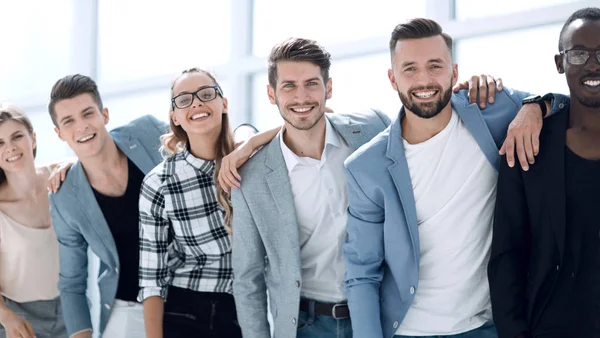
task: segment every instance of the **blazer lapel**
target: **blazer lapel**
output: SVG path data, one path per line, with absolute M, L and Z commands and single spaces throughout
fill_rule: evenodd
M 474 104 L 467 105 L 465 101 L 455 95 L 452 95 L 452 106 L 455 110 L 463 122 L 478 144 L 480 148 L 497 173 L 499 170 L 501 157 L 498 152 L 498 148 L 478 107 Z
M 74 183 L 73 192 L 80 205 L 82 211 L 87 217 L 90 225 L 98 237 L 99 241 L 105 247 L 107 254 L 111 257 L 103 257 L 102 252 L 96 248 L 95 253 L 104 261 L 108 264 L 112 263 L 116 267 L 119 261 L 115 242 L 109 227 L 97 202 L 91 186 L 79 161 L 70 175 L 74 175 Z
M 543 166 L 543 170 L 540 168 L 542 179 L 540 183 L 543 193 L 544 204 L 549 213 L 549 221 L 555 233 L 561 261 L 564 256 L 565 244 L 566 218 L 566 207 L 565 160 L 566 132 L 569 113 L 562 113 L 546 121 L 540 142 L 544 157 L 537 160 L 536 166 Z M 575 252 L 574 257 L 579 257 L 578 251 L 579 245 L 573 245 Z
M 418 224 L 416 212 L 416 208 L 412 185 L 408 166 L 405 155 L 404 146 L 402 142 L 402 136 L 400 122 L 404 112 L 403 107 L 401 112 L 392 123 L 388 140 L 386 156 L 394 162 L 388 168 L 388 169 L 400 198 L 405 218 L 407 224 L 413 247 L 414 260 L 418 263 L 417 255 L 420 251 L 420 246 L 418 238 Z
M 280 142 L 280 135 L 278 134 L 268 146 L 265 165 L 273 171 L 265 175 L 266 181 L 272 196 L 273 201 L 278 210 L 281 221 L 281 229 L 289 240 L 294 257 L 298 267 L 300 267 L 300 256 L 299 233 L 297 220 L 295 206 L 291 190 L 291 185 L 286 164 L 281 151 Z
M 118 148 L 145 174 L 151 171 L 156 165 L 152 160 L 152 158 L 138 140 L 134 138 L 130 135 L 126 135 L 118 133 L 113 133 L 113 139 Z
M 352 122 L 349 116 L 340 115 L 332 114 L 325 114 L 325 116 L 330 122 L 332 126 L 337 133 L 342 137 L 349 147 L 355 150 L 364 144 L 369 141 L 368 136 L 364 134 L 363 126 L 360 124 Z

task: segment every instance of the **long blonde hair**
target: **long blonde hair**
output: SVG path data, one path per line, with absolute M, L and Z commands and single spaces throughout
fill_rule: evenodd
M 222 119 L 221 131 L 218 138 L 217 147 L 217 153 L 215 161 L 214 183 L 217 187 L 217 199 L 219 203 L 223 208 L 225 212 L 224 225 L 227 231 L 231 234 L 232 208 L 230 197 L 219 187 L 217 178 L 221 166 L 221 162 L 223 158 L 234 150 L 234 138 L 230 126 L 228 114 L 223 112 Z M 170 128 L 171 132 L 161 136 L 161 141 L 162 145 L 161 150 L 169 155 L 182 151 L 188 145 L 189 141 L 188 135 L 181 126 L 176 126 L 170 118 Z M 171 95 L 173 95 L 173 90 L 176 83 L 183 75 L 191 73 L 201 73 L 205 74 L 220 88 L 219 84 L 213 75 L 206 71 L 198 68 L 191 68 L 182 72 L 179 76 L 174 79 L 171 85 Z M 170 112 L 174 110 L 173 104 L 171 104 Z

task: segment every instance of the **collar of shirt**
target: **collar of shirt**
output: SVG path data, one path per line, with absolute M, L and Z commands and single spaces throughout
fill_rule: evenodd
M 209 176 L 213 175 L 215 167 L 215 161 L 210 161 L 195 157 L 189 150 L 187 145 L 183 151 L 183 157 L 187 163 L 196 169 L 204 173 Z
M 279 133 L 280 140 L 280 144 L 285 162 L 288 170 L 288 174 L 292 172 L 293 170 L 298 164 L 309 165 L 312 163 L 319 162 L 321 166 L 326 162 L 327 152 L 327 144 L 339 148 L 340 146 L 340 141 L 339 136 L 327 118 L 325 118 L 326 123 L 325 138 L 325 144 L 322 155 L 320 161 L 307 157 L 302 157 L 295 154 L 285 143 L 283 139 L 283 135 L 285 131 L 285 124 L 281 129 Z

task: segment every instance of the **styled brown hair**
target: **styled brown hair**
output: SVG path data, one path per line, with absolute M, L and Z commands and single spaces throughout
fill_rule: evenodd
M 14 121 L 19 123 L 23 125 L 29 133 L 31 135 L 33 135 L 33 126 L 30 120 L 24 112 L 20 109 L 14 106 L 6 106 L 0 105 L 0 125 L 8 121 Z M 0 168 L 0 184 L 3 184 L 6 180 L 6 176 L 3 170 Z M 38 150 L 34 146 L 33 151 L 34 159 Z
M 290 61 L 299 62 L 306 61 L 320 67 L 323 82 L 327 82 L 329 78 L 329 71 L 331 63 L 331 55 L 321 46 L 316 41 L 300 38 L 291 38 L 274 46 L 271 51 L 268 60 L 268 78 L 270 86 L 275 88 L 277 81 L 277 63 L 284 61 Z
M 415 18 L 403 23 L 397 25 L 392 32 L 389 45 L 391 56 L 393 57 L 398 40 L 417 39 L 431 37 L 441 35 L 445 41 L 449 51 L 452 55 L 453 45 L 452 38 L 447 34 L 443 32 L 442 28 L 436 21 L 425 18 Z
M 73 98 L 82 94 L 90 94 L 101 112 L 103 110 L 103 106 L 100 94 L 99 93 L 97 85 L 94 80 L 87 76 L 79 74 L 72 75 L 69 75 L 62 78 L 57 81 L 52 88 L 50 97 L 50 101 L 48 105 L 48 109 L 54 125 L 58 127 L 56 116 L 55 106 L 59 101 Z
M 221 130 L 217 144 L 217 155 L 215 160 L 214 183 L 217 187 L 217 198 L 219 203 L 225 211 L 224 226 L 231 235 L 232 207 L 230 198 L 222 189 L 218 188 L 218 175 L 220 168 L 222 159 L 234 150 L 234 138 L 230 126 L 228 114 L 223 112 Z M 170 133 L 161 136 L 161 141 L 162 145 L 161 150 L 165 152 L 169 155 L 182 151 L 189 143 L 189 138 L 184 129 L 180 126 L 176 126 L 170 117 Z M 222 94 L 222 91 L 215 77 L 208 72 L 199 68 L 191 68 L 184 71 L 172 81 L 171 88 L 171 96 L 173 96 L 173 90 L 176 83 L 182 76 L 192 73 L 203 73 L 209 77 L 219 89 Z M 175 106 L 171 103 L 170 112 L 174 111 Z

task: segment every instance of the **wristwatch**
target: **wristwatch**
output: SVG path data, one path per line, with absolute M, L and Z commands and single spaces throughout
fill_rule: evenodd
M 538 104 L 540 108 L 542 113 L 542 117 L 546 117 L 547 111 L 545 100 L 551 100 L 554 96 L 550 93 L 543 96 L 537 95 L 528 96 L 521 101 L 523 105 L 531 103 L 536 103 Z

